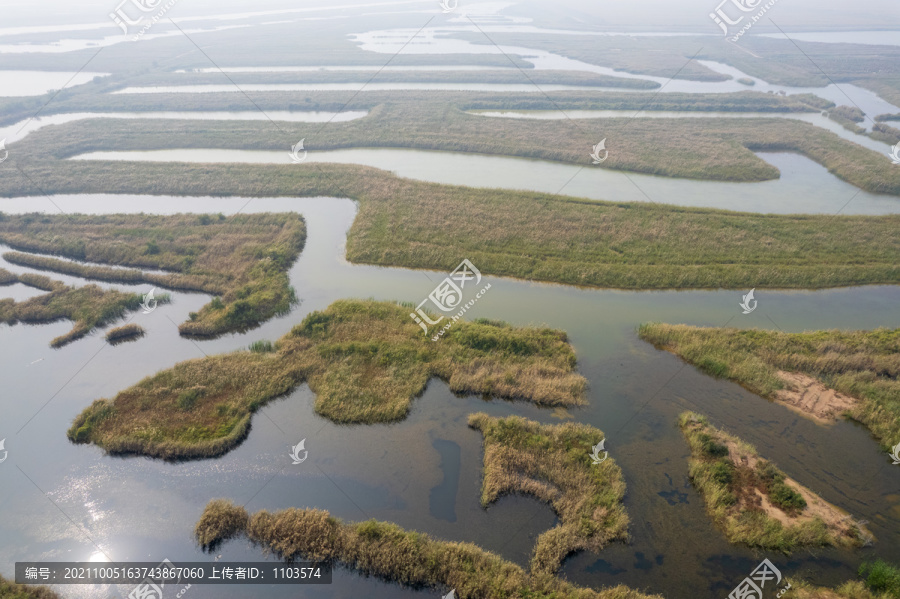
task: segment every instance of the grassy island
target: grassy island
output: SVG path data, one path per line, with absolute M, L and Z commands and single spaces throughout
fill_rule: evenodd
M 107 341 L 113 344 L 134 340 L 145 335 L 145 330 L 139 325 L 133 323 L 114 328 L 108 331 L 106 335 Z
M 263 510 L 250 517 L 245 510 L 225 500 L 215 500 L 208 504 L 195 529 L 196 540 L 204 547 L 212 548 L 228 538 L 242 534 L 286 560 L 303 559 L 333 562 L 369 575 L 411 586 L 441 587 L 442 592 L 455 588 L 458 599 L 653 599 L 622 585 L 600 590 L 577 587 L 545 572 L 526 572 L 519 566 L 473 544 L 435 540 L 426 534 L 406 531 L 394 524 L 372 520 L 359 523 L 343 523 L 322 510 L 292 508 L 274 513 Z
M 586 380 L 575 372 L 576 358 L 565 333 L 545 328 L 518 328 L 492 321 L 458 322 L 436 343 L 426 336 L 410 317 L 408 308 L 388 302 L 342 300 L 319 312 L 313 312 L 270 348 L 265 344 L 255 344 L 252 350 L 187 361 L 147 378 L 110 400 L 100 399 L 78 416 L 67 434 L 72 441 L 94 443 L 113 453 L 135 453 L 169 459 L 210 457 L 224 453 L 239 442 L 247 432 L 252 414 L 269 400 L 286 394 L 305 381 L 316 394 L 315 411 L 321 415 L 339 423 L 369 423 L 394 421 L 406 418 L 412 399 L 422 392 L 432 376 L 445 380 L 454 392 L 483 394 L 502 398 L 527 400 L 544 406 L 570 406 L 583 404 Z
M 287 272 L 302 250 L 306 236 L 305 222 L 298 213 L 278 214 L 240 214 L 227 219 L 223 215 L 183 214 L 169 216 L 135 215 L 0 215 L 0 241 L 18 251 L 3 254 L 7 261 L 18 265 L 102 281 L 133 284 L 140 283 L 175 290 L 203 292 L 218 296 L 178 328 L 183 335 L 210 336 L 247 329 L 276 315 L 287 312 L 296 300 Z M 143 272 L 148 269 L 164 272 Z
M 625 484 L 620 468 L 609 458 L 595 465 L 590 457 L 592 447 L 605 439 L 601 431 L 588 425 L 572 423 L 545 425 L 519 417 L 493 418 L 482 412 L 469 416 L 469 426 L 481 431 L 485 438 L 484 476 L 481 501 L 485 508 L 505 494 L 514 493 L 530 494 L 551 505 L 561 523 L 538 537 L 531 562 L 531 572 L 554 574 L 568 555 L 581 550 L 598 551 L 614 540 L 627 540 L 629 519 L 622 502 L 625 492 Z
M 48 293 L 18 303 L 9 298 L 0 299 L 0 322 L 12 325 L 21 322 L 31 324 L 47 323 L 65 319 L 73 322 L 74 326 L 69 332 L 52 340 L 51 347 L 59 348 L 86 335 L 94 330 L 118 319 L 128 312 L 137 310 L 142 302 L 140 295 L 111 290 L 105 290 L 93 284 L 80 287 L 70 287 L 61 282 L 53 280 L 45 276 L 27 273 L 18 276 L 0 269 L 0 281 L 10 284 L 17 282 L 39 289 Z
M 679 418 L 679 424 L 691 448 L 690 477 L 703 496 L 709 513 L 730 542 L 791 553 L 795 548 L 823 546 L 859 547 L 872 542 L 870 533 L 849 515 L 825 501 L 781 472 L 775 465 L 759 457 L 755 449 L 737 438 L 711 426 L 704 416 L 686 411 Z
M 820 422 L 827 422 L 843 414 L 866 425 L 886 449 L 900 440 L 900 360 L 900 329 L 879 329 L 871 331 L 821 331 L 797 333 L 726 328 L 709 328 L 654 323 L 641 325 L 639 336 L 659 348 L 672 352 L 709 374 L 733 380 L 753 392 L 782 404 Z

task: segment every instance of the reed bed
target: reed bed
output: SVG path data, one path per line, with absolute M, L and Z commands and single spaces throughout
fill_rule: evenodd
M 112 453 L 136 453 L 167 459 L 215 457 L 228 451 L 246 435 L 253 412 L 273 399 L 288 394 L 305 380 L 316 394 L 315 411 L 338 423 L 390 422 L 406 418 L 412 401 L 434 376 L 445 380 L 454 392 L 528 401 L 545 406 L 571 406 L 584 404 L 585 379 L 575 372 L 576 358 L 565 333 L 545 328 L 517 328 L 501 323 L 457 322 L 438 343 L 425 336 L 409 315 L 410 309 L 391 303 L 342 299 L 321 312 L 314 312 L 273 345 L 273 351 L 243 351 L 187 361 L 147 378 L 109 400 L 97 400 L 77 417 L 67 435 L 73 442 L 92 442 Z
M 0 299 L 0 321 L 11 325 L 21 322 L 31 324 L 47 323 L 65 319 L 74 322 L 72 330 L 52 340 L 51 347 L 58 348 L 83 337 L 95 329 L 106 325 L 139 308 L 141 303 L 141 296 L 114 290 L 105 290 L 95 285 L 88 285 L 77 288 L 68 286 L 40 275 L 24 274 L 17 278 L 21 282 L 50 292 L 18 303 L 10 299 Z
M 730 542 L 790 553 L 797 548 L 825 546 L 860 547 L 871 542 L 870 534 L 852 518 L 819 498 L 787 477 L 771 463 L 759 457 L 753 447 L 737 438 L 713 427 L 704 416 L 686 411 L 679 416 L 679 425 L 691 449 L 689 476 L 704 498 L 708 513 Z
M 217 297 L 178 328 L 183 335 L 207 337 L 248 329 L 274 316 L 286 313 L 297 300 L 287 273 L 305 245 L 306 229 L 302 216 L 292 213 L 278 214 L 241 214 L 227 219 L 222 215 L 179 214 L 170 216 L 134 215 L 60 215 L 5 215 L 0 221 L 0 241 L 19 251 L 5 253 L 5 260 L 19 265 L 101 281 L 134 284 L 142 283 L 169 289 L 209 293 Z M 165 271 L 144 273 L 142 268 Z M 111 265 L 130 267 L 114 269 Z
M 639 336 L 659 348 L 672 352 L 710 375 L 731 380 L 764 397 L 772 399 L 786 384 L 777 374 L 779 370 L 803 373 L 817 380 L 827 387 L 856 398 L 861 402 L 846 415 L 865 425 L 887 450 L 900 439 L 900 329 L 878 329 L 871 331 L 821 331 L 798 333 L 727 328 L 710 328 L 652 323 L 640 325 Z
M 322 510 L 293 508 L 273 513 L 264 510 L 250 516 L 245 509 L 224 500 L 215 500 L 208 505 L 196 526 L 195 537 L 204 548 L 213 548 L 226 539 L 242 534 L 285 560 L 302 559 L 331 562 L 368 575 L 414 587 L 439 587 L 446 590 L 455 589 L 458 599 L 662 599 L 658 596 L 649 596 L 621 585 L 597 590 L 575 586 L 550 574 L 524 571 L 521 567 L 473 544 L 435 540 L 423 533 L 406 531 L 394 524 L 372 520 L 359 523 L 343 523 Z
M 626 486 L 620 468 L 608 457 L 596 465 L 589 456 L 593 446 L 605 439 L 602 431 L 588 425 L 572 423 L 545 425 L 516 416 L 493 418 L 484 413 L 477 413 L 469 416 L 469 426 L 481 431 L 484 436 L 484 473 L 481 502 L 485 509 L 503 495 L 516 493 L 532 495 L 551 506 L 559 518 L 560 524 L 538 537 L 531 561 L 531 572 L 551 575 L 557 572 L 568 555 L 584 550 L 598 552 L 612 541 L 627 541 L 629 520 L 623 504 Z
M 629 289 L 698 288 L 745 288 L 750 280 L 758 288 L 817 288 L 869 284 L 890 284 L 900 282 L 900 216 L 767 215 L 638 203 L 596 202 L 546 194 L 440 185 L 398 178 L 380 170 L 350 165 L 322 164 L 313 167 L 242 165 L 143 164 L 137 169 L 110 162 L 52 162 L 53 166 L 32 165 L 48 193 L 145 193 L 151 183 L 155 193 L 233 195 L 252 187 L 258 196 L 349 197 L 359 201 L 359 211 L 347 238 L 347 258 L 352 262 L 450 271 L 464 255 L 486 273 L 568 284 Z M 7 189 L 5 179 L 0 180 L 0 195 Z

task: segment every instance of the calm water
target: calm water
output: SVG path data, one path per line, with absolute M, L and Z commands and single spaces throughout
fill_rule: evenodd
M 173 464 L 142 458 L 111 458 L 92 446 L 72 446 L 64 437 L 71 420 L 86 406 L 179 361 L 242 348 L 257 339 L 277 339 L 308 313 L 346 296 L 420 301 L 445 273 L 351 265 L 342 258 L 345 234 L 356 212 L 353 202 L 332 198 L 251 200 L 244 211 L 298 211 L 308 219 L 308 245 L 290 273 L 302 304 L 250 333 L 195 343 L 179 337 L 175 326 L 210 298 L 197 294 L 173 293 L 174 303 L 134 317 L 149 333 L 141 341 L 106 348 L 99 333 L 58 350 L 49 349 L 49 339 L 67 330 L 69 324 L 0 326 L 0 375 L 5 384 L 0 399 L 0 438 L 6 438 L 10 457 L 0 468 L 0 562 L 8 576 L 16 559 L 87 560 L 99 552 L 87 536 L 115 560 L 212 560 L 194 545 L 190 531 L 208 500 L 228 496 L 254 511 L 294 506 L 323 508 L 348 521 L 375 517 L 446 539 L 471 541 L 524 564 L 538 534 L 556 523 L 552 511 L 530 498 L 507 498 L 485 511 L 480 506 L 481 434 L 466 427 L 467 415 L 479 409 L 496 415 L 517 414 L 551 423 L 567 417 L 599 427 L 628 484 L 626 503 L 632 522 L 630 544 L 615 544 L 598 554 L 583 553 L 567 561 L 563 575 L 579 583 L 594 586 L 623 583 L 676 597 L 723 597 L 766 555 L 788 575 L 802 574 L 818 584 L 833 584 L 853 576 L 856 565 L 873 551 L 818 550 L 786 558 L 730 546 L 710 524 L 700 498 L 687 482 L 687 448 L 674 422 L 679 411 L 689 408 L 707 413 L 715 424 L 743 437 L 792 476 L 833 503 L 870 522 L 879 557 L 900 561 L 900 473 L 863 428 L 844 422 L 825 429 L 730 383 L 709 378 L 635 338 L 635 326 L 645 321 L 769 328 L 789 330 L 900 327 L 900 287 L 884 286 L 818 291 L 758 291 L 759 308 L 749 316 L 739 313 L 740 291 L 632 292 L 584 289 L 487 277 L 493 288 L 475 305 L 473 317 L 500 318 L 518 325 L 542 323 L 568 330 L 579 358 L 579 371 L 589 379 L 588 406 L 562 414 L 521 403 L 454 396 L 443 382 L 432 380 L 406 420 L 392 425 L 337 426 L 313 414 L 311 392 L 304 386 L 256 414 L 248 439 L 221 459 Z M 65 212 L 222 212 L 229 215 L 246 204 L 246 199 L 89 195 L 52 198 Z M 298 597 L 438 597 L 438 591 L 411 591 L 339 571 L 332 587 L 302 589 Z M 46 197 L 0 199 L 0 211 L 57 211 Z M 260 550 L 239 539 L 218 549 L 225 560 L 266 559 Z M 246 590 L 220 586 L 191 588 L 190 597 L 245 597 Z M 70 597 L 118 597 L 131 589 L 67 587 Z M 290 466 L 289 447 L 305 437 L 311 458 L 299 466 Z M 254 586 L 254 597 L 283 597 L 284 589 Z M 49 405 L 16 433 L 50 397 Z
M 95 77 L 108 75 L 104 73 L 84 72 L 77 73 L 72 72 L 35 71 L 13 70 L 0 70 L 0 96 L 10 97 L 27 96 L 35 96 L 44 94 L 51 90 L 56 90 L 89 82 Z
M 378 148 L 319 151 L 309 148 L 308 161 L 359 164 L 390 170 L 400 176 L 439 183 L 495 188 L 519 189 L 568 195 L 600 200 L 636 202 L 654 201 L 659 203 L 765 213 L 862 214 L 891 214 L 900 212 L 900 199 L 893 196 L 874 194 L 862 191 L 830 174 L 826 168 L 800 155 L 784 153 L 758 153 L 782 172 L 779 179 L 756 183 L 737 183 L 678 179 L 520 158 L 460 153 Z M 72 159 L 192 162 L 208 163 L 227 162 L 291 164 L 289 152 L 210 149 L 178 149 L 174 150 L 95 152 L 77 156 Z M 890 161 L 885 154 L 885 168 L 890 168 Z

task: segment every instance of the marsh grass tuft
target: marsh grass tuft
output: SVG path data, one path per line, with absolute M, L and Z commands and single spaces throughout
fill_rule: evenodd
M 433 376 L 445 380 L 454 392 L 530 401 L 543 406 L 572 406 L 584 404 L 585 379 L 575 372 L 576 357 L 564 332 L 543 328 L 518 328 L 459 321 L 440 342 L 432 342 L 409 317 L 409 310 L 395 304 L 368 300 L 342 300 L 319 312 L 313 312 L 271 347 L 273 351 L 246 351 L 187 361 L 147 378 L 110 400 L 99 400 L 77 417 L 67 435 L 75 442 L 92 442 L 113 453 L 136 453 L 169 459 L 209 457 L 225 453 L 246 435 L 252 413 L 272 399 L 287 394 L 306 380 L 316 396 L 315 412 L 339 423 L 391 422 L 405 418 L 412 402 Z
M 878 329 L 870 331 L 820 331 L 797 333 L 727 328 L 710 328 L 653 323 L 640 325 L 639 332 L 640 337 L 660 348 L 674 353 L 702 370 L 715 376 L 727 378 L 766 398 L 772 399 L 786 384 L 778 375 L 778 371 L 799 372 L 814 378 L 827 387 L 862 400 L 848 415 L 867 426 L 886 449 L 900 438 L 900 329 Z
M 572 423 L 545 425 L 516 416 L 493 418 L 484 413 L 477 413 L 469 416 L 469 426 L 481 431 L 484 436 L 484 474 L 481 501 L 485 508 L 505 494 L 518 493 L 532 495 L 551 506 L 560 518 L 560 524 L 538 537 L 531 561 L 531 571 L 554 575 L 567 556 L 580 550 L 599 551 L 611 541 L 627 541 L 629 520 L 624 507 L 625 483 L 620 469 L 611 458 L 594 465 L 589 457 L 592 447 L 605 438 L 601 431 L 588 425 Z
M 680 427 L 691 448 L 689 475 L 693 483 L 703 495 L 708 512 L 730 542 L 790 553 L 798 547 L 829 546 L 858 547 L 869 543 L 868 532 L 847 515 L 789 479 L 773 464 L 759 457 L 752 446 L 711 426 L 704 416 L 686 411 L 679 418 Z M 804 494 L 812 500 L 809 506 Z
M 131 323 L 126 325 L 109 330 L 106 334 L 107 341 L 114 345 L 123 342 L 135 340 L 145 335 L 146 331 L 138 324 Z
M 245 509 L 216 499 L 208 505 L 195 529 L 196 540 L 203 546 L 209 548 L 234 535 L 238 528 L 254 542 L 272 551 L 285 560 L 302 559 L 340 564 L 368 575 L 410 586 L 455 588 L 458 599 L 657 599 L 622 586 L 597 590 L 577 587 L 550 574 L 539 572 L 527 573 L 521 567 L 470 543 L 440 541 L 422 533 L 406 531 L 394 524 L 372 520 L 359 523 L 344 523 L 322 510 L 293 508 L 273 513 L 263 510 L 248 518 Z

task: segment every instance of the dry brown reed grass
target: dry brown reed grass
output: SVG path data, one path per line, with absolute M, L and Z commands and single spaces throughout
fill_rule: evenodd
M 301 559 L 331 562 L 369 575 L 415 587 L 438 586 L 455 589 L 458 599 L 656 599 L 623 586 L 595 590 L 575 586 L 547 573 L 528 573 L 518 566 L 473 544 L 435 540 L 422 533 L 405 531 L 394 524 L 372 520 L 354 524 L 344 524 L 323 510 L 293 508 L 273 513 L 263 510 L 251 516 L 241 507 L 217 499 L 209 505 L 198 523 L 195 534 L 199 543 L 208 548 L 235 534 L 235 523 L 246 522 L 243 530 L 252 541 L 272 551 L 285 560 Z

